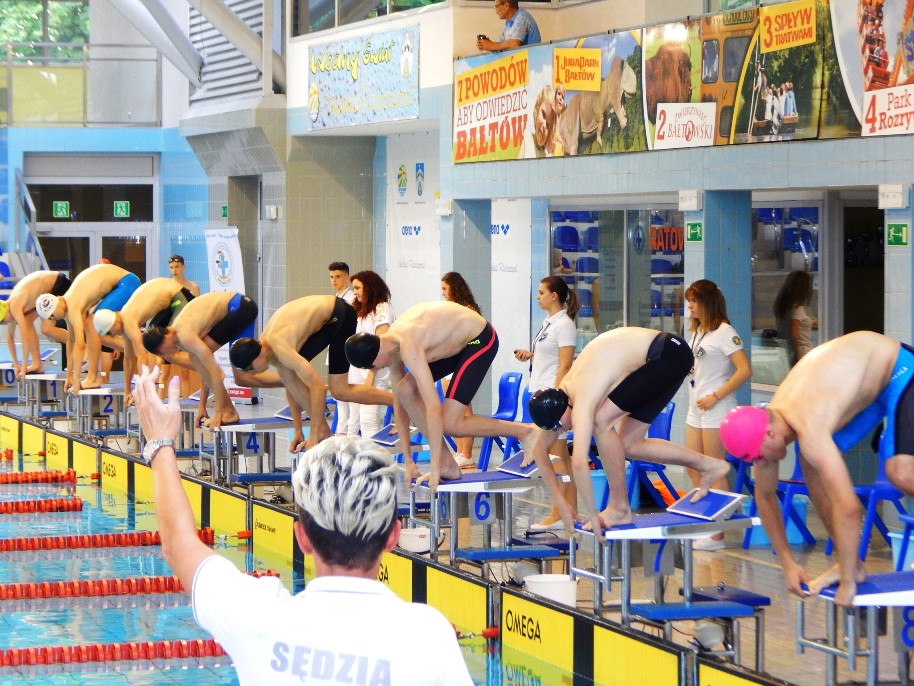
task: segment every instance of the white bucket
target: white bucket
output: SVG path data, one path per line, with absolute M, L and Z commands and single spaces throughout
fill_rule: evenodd
M 576 607 L 577 601 L 577 581 L 567 575 L 559 574 L 537 574 L 526 576 L 524 580 L 525 586 L 529 592 L 572 607 Z

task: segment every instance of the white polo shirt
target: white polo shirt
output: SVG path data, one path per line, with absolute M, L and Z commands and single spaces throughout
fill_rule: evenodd
M 529 388 L 531 393 L 544 388 L 554 388 L 559 365 L 559 349 L 563 347 L 576 347 L 577 331 L 574 323 L 564 309 L 545 319 L 541 328 L 534 338 L 532 344 L 533 355 Z
M 387 586 L 375 580 L 355 577 L 321 577 L 309 582 L 305 590 L 293 596 L 276 577 L 255 578 L 239 572 L 231 562 L 217 555 L 209 557 L 199 566 L 193 583 L 192 602 L 196 621 L 220 643 L 233 660 L 240 684 L 250 686 L 268 684 L 275 686 L 378 684 L 396 686 L 473 686 L 452 626 L 439 611 L 430 606 L 402 601 Z

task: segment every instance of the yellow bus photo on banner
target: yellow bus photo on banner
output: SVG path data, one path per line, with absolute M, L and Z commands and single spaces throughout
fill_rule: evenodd
M 511 648 L 533 655 L 568 672 L 573 672 L 574 662 L 574 619 L 571 614 L 531 601 L 508 592 L 502 592 L 501 637 L 504 648 Z
M 656 642 L 638 639 L 626 633 L 595 625 L 593 650 L 594 660 L 593 670 L 594 682 L 606 686 L 642 686 L 646 684 L 679 684 L 679 675 L 681 654 L 662 647 Z M 625 669 L 619 669 L 619 660 L 624 655 Z
M 69 437 L 49 432 L 46 435 L 46 468 L 50 470 L 59 470 L 64 471 L 69 468 L 69 450 L 70 442 Z
M 20 450 L 20 426 L 21 422 L 16 418 L 4 415 L 0 415 L 0 448 L 5 449 L 12 449 L 14 454 L 18 454 Z

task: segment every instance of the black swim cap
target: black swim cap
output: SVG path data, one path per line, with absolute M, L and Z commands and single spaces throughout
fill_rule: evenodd
M 569 404 L 567 393 L 559 389 L 547 388 L 535 392 L 528 401 L 528 412 L 535 425 L 545 430 L 556 430 L 561 428 L 561 419 Z
M 231 345 L 229 355 L 231 363 L 234 367 L 243 371 L 250 371 L 253 361 L 260 355 L 262 348 L 261 344 L 253 338 L 245 337 L 237 340 Z
M 378 355 L 380 348 L 380 338 L 376 335 L 365 333 L 358 333 L 349 337 L 345 344 L 345 352 L 347 359 L 352 366 L 363 369 L 370 369 Z
M 163 327 L 151 327 L 144 330 L 142 339 L 144 347 L 147 351 L 153 354 L 158 354 L 158 349 L 162 344 L 167 333 L 167 330 Z

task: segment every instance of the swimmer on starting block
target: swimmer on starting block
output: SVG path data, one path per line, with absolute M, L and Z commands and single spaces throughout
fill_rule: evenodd
M 364 333 L 353 335 L 345 344 L 346 355 L 351 365 L 364 369 L 390 367 L 394 394 L 394 418 L 399 436 L 409 436 L 410 417 L 429 441 L 431 456 L 431 472 L 427 476 L 430 489 L 436 490 L 441 480 L 455 480 L 461 478 L 461 470 L 443 440 L 444 433 L 454 436 L 509 436 L 519 439 L 526 445 L 532 442 L 536 429 L 527 425 L 474 415 L 465 416 L 466 410 L 480 386 L 498 350 L 498 337 L 492 325 L 472 309 L 447 301 L 418 304 L 404 312 L 381 336 Z M 412 458 L 408 440 L 403 442 L 407 483 L 421 475 Z M 452 372 L 453 377 L 442 404 L 434 383 Z M 553 479 L 546 482 L 551 488 L 556 486 Z
M 586 345 L 557 388 L 546 388 L 534 393 L 529 402 L 529 414 L 538 428 L 533 451 L 525 462 L 535 459 L 548 484 L 553 480 L 545 476 L 553 471 L 546 452 L 558 435 L 573 428 L 572 472 L 592 529 L 601 530 L 633 521 L 627 496 L 624 458 L 629 457 L 648 462 L 681 465 L 694 469 L 700 476 L 699 490 L 693 501 L 705 496 L 715 480 L 728 474 L 729 464 L 661 439 L 646 437 L 649 426 L 676 393 L 691 370 L 694 359 L 688 344 L 679 336 L 645 328 L 622 327 L 601 334 Z M 592 436 L 596 442 L 609 485 L 609 504 L 602 512 L 597 512 L 589 467 L 589 454 Z M 555 500 L 567 530 L 573 531 L 573 505 L 561 500 Z
M 30 373 L 43 373 L 44 369 L 39 349 L 39 340 L 34 324 L 38 316 L 35 307 L 36 300 L 42 293 L 50 293 L 55 296 L 62 296 L 71 284 L 70 279 L 63 272 L 39 270 L 29 274 L 16 283 L 7 301 L 0 301 L 0 321 L 7 323 L 7 342 L 17 378 Z M 47 337 L 61 344 L 67 343 L 67 331 L 63 328 L 58 328 L 54 322 L 42 319 L 41 332 Z M 20 328 L 22 341 L 22 363 L 19 362 L 15 342 L 15 333 L 17 326 Z
M 225 291 L 205 293 L 186 304 L 170 326 L 156 326 L 145 329 L 142 340 L 144 348 L 149 352 L 162 357 L 167 361 L 199 372 L 203 382 L 196 419 L 197 424 L 203 423 L 211 429 L 217 429 L 223 425 L 238 422 L 240 418 L 227 393 L 223 382 L 225 375 L 215 359 L 214 352 L 224 345 L 244 336 L 252 335 L 259 308 L 252 299 L 240 293 Z M 210 390 L 214 395 L 214 410 L 212 418 L 208 418 L 206 404 Z M 247 386 L 242 374 L 235 377 L 237 383 Z
M 67 351 L 67 375 L 66 388 L 75 395 L 83 388 L 100 388 L 99 363 L 101 352 L 101 341 L 91 321 L 92 312 L 97 309 L 120 311 L 131 295 L 141 284 L 138 276 L 120 267 L 109 263 L 92 265 L 77 275 L 63 296 L 57 296 L 50 292 L 42 294 L 37 298 L 35 305 L 37 313 L 42 319 L 54 321 L 66 319 L 68 332 Z M 85 358 L 89 362 L 85 381 L 80 380 L 82 365 Z
M 327 386 L 312 365 L 311 360 L 324 350 L 328 349 L 330 392 L 337 401 L 356 402 L 371 405 L 392 405 L 392 393 L 364 384 L 350 384 L 348 380 L 349 365 L 344 350 L 345 341 L 355 332 L 357 319 L 355 309 L 343 299 L 332 295 L 314 295 L 296 299 L 282 306 L 270 318 L 258 340 L 248 337 L 237 340 L 231 347 L 230 358 L 234 367 L 247 374 L 246 385 L 268 387 L 285 386 L 293 419 L 304 408 L 311 417 L 309 437 L 305 444 L 300 427 L 293 437 L 291 451 L 296 453 L 306 447 L 310 448 L 331 435 L 323 414 L 327 396 Z M 276 366 L 276 372 L 268 372 L 269 365 Z
M 753 464 L 756 503 L 761 520 L 785 573 L 789 591 L 804 597 L 838 581 L 835 603 L 850 608 L 858 584 L 866 579 L 864 566 L 858 555 L 861 507 L 841 452 L 850 448 L 885 419 L 886 425 L 880 446 L 880 459 L 885 459 L 885 473 L 891 483 L 907 495 L 914 495 L 914 349 L 895 340 L 874 332 L 860 331 L 841 336 L 811 350 L 792 368 L 764 409 L 742 406 L 729 411 L 721 426 L 721 439 L 729 453 Z M 837 550 L 837 564 L 810 583 L 803 568 L 794 560 L 787 540 L 777 492 L 778 462 L 785 457 L 787 445 L 795 439 L 800 444 L 800 464 L 812 500 Z M 808 582 L 809 594 L 800 585 Z
M 143 347 L 142 336 L 144 327 L 171 326 L 187 303 L 194 298 L 194 294 L 174 279 L 164 277 L 151 279 L 136 289 L 119 313 L 109 309 L 97 309 L 93 317 L 93 324 L 95 329 L 108 345 L 123 350 L 124 357 L 125 405 L 132 405 L 131 381 L 140 363 L 152 366 L 146 358 L 147 353 Z

